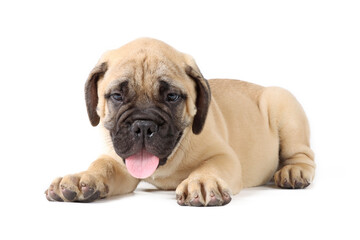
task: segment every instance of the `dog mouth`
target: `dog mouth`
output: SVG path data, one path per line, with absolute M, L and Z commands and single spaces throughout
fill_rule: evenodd
M 136 153 L 125 158 L 124 162 L 129 173 L 134 177 L 140 179 L 145 179 L 151 176 L 156 171 L 158 167 L 163 165 L 167 162 L 167 157 L 161 159 L 157 156 L 151 153 L 144 148 L 143 149 Z M 175 145 L 179 142 L 184 132 L 180 132 Z
M 130 156 L 125 159 L 125 164 L 128 171 L 132 176 L 136 178 L 143 179 L 150 177 L 156 170 L 159 165 L 160 159 L 156 156 L 148 152 L 144 149 L 141 150 L 141 151 L 135 154 Z

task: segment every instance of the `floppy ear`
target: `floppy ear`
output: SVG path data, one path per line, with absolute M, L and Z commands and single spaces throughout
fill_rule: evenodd
M 98 102 L 97 87 L 97 85 L 99 78 L 103 76 L 107 70 L 107 63 L 106 62 L 99 64 L 93 68 L 94 69 L 90 73 L 85 85 L 85 97 L 88 115 L 92 126 L 96 126 L 99 124 L 100 118 L 98 115 L 96 110 Z
M 187 75 L 191 78 L 193 79 L 196 84 L 196 105 L 197 111 L 193 121 L 192 130 L 194 134 L 200 134 L 204 126 L 208 111 L 211 99 L 211 96 L 210 87 L 207 80 L 203 77 L 201 73 L 194 70 L 192 66 L 187 66 L 185 70 Z

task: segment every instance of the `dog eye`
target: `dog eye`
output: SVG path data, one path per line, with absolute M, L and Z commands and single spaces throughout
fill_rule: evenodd
M 111 98 L 116 101 L 119 102 L 123 101 L 123 99 L 122 95 L 118 93 L 113 93 L 115 94 L 111 94 Z
M 180 96 L 178 94 L 174 93 L 169 93 L 168 95 L 167 93 L 166 100 L 168 102 L 177 102 L 175 101 L 179 100 Z

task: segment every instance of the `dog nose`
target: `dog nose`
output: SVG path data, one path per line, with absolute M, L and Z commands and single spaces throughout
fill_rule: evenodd
M 132 125 L 132 131 L 135 135 L 139 137 L 143 137 L 150 138 L 154 136 L 154 135 L 158 130 L 158 126 L 155 122 L 148 120 L 136 120 Z

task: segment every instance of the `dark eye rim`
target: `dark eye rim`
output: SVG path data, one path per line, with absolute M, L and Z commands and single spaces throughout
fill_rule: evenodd
M 176 93 L 168 93 L 166 96 L 166 101 L 169 102 L 176 102 L 180 100 L 181 99 L 181 95 Z
M 112 93 L 109 97 L 113 100 L 117 102 L 122 102 L 123 100 L 123 96 L 119 93 Z

